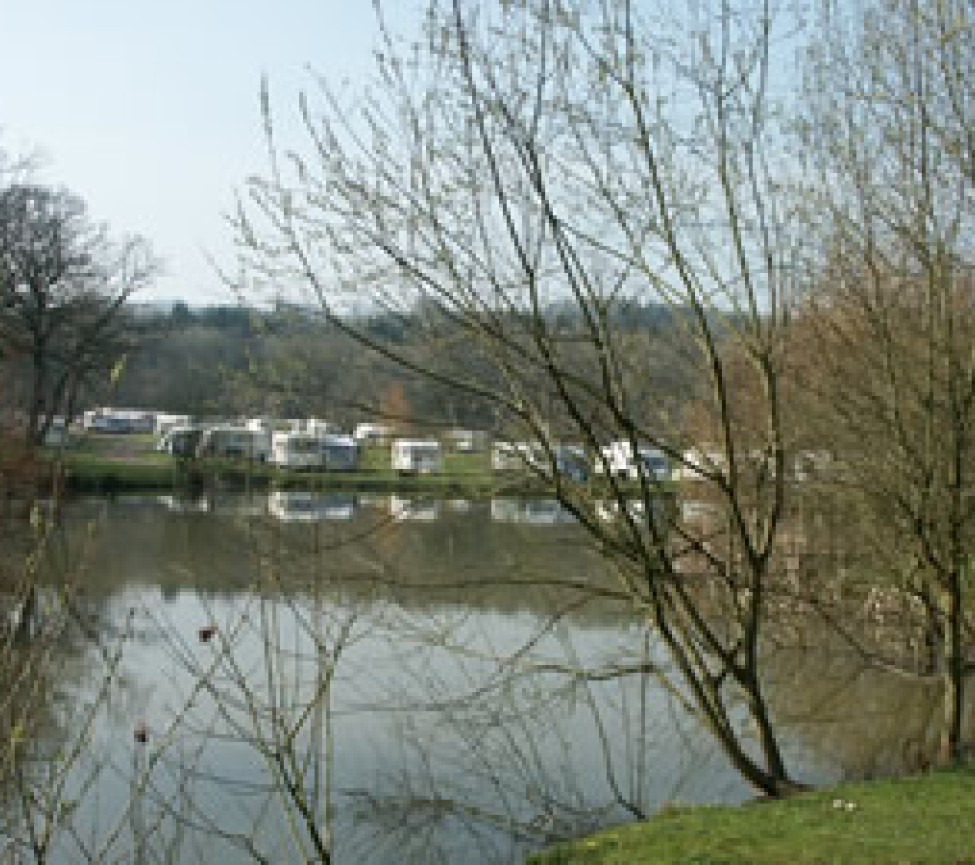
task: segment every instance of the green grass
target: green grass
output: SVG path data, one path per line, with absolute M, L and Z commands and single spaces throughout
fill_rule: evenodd
M 489 472 L 479 471 L 474 464 L 460 460 L 447 465 L 444 472 L 431 475 L 401 475 L 382 465 L 377 458 L 354 472 L 312 472 L 281 469 L 264 464 L 228 459 L 179 460 L 164 454 L 146 451 L 135 456 L 112 456 L 82 448 L 65 451 L 63 455 L 66 486 L 74 491 L 107 492 L 170 489 L 190 486 L 231 489 L 258 488 L 345 490 L 377 492 L 408 492 L 469 497 L 482 497 L 497 491 L 497 480 Z
M 365 447 L 361 453 L 359 468 L 352 472 L 311 472 L 290 470 L 239 460 L 209 458 L 189 461 L 179 460 L 154 450 L 157 437 L 150 435 L 89 434 L 75 437 L 63 453 L 68 488 L 80 491 L 106 492 L 168 489 L 189 486 L 236 489 L 273 487 L 287 489 L 358 490 L 372 492 L 402 492 L 479 497 L 500 493 L 511 495 L 550 495 L 554 492 L 548 485 L 532 476 L 499 475 L 491 470 L 489 453 L 448 453 L 444 455 L 442 471 L 429 475 L 402 475 L 391 469 L 388 446 Z M 601 496 L 600 480 L 593 480 L 592 493 Z M 52 458 L 57 451 L 50 449 L 48 453 Z
M 779 801 L 750 803 L 739 807 L 669 807 L 646 823 L 624 825 L 536 855 L 527 860 L 534 865 L 771 865 L 930 865 L 975 865 L 975 768 L 893 780 L 855 783 Z

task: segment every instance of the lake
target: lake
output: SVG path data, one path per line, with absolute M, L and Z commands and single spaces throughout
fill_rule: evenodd
M 51 862 L 320 862 L 325 848 L 336 863 L 518 863 L 532 849 L 658 810 L 669 802 L 738 802 L 752 795 L 685 707 L 666 656 L 571 517 L 554 502 L 542 500 L 443 501 L 346 494 L 272 493 L 259 496 L 139 496 L 70 501 L 50 547 L 36 628 L 69 608 L 76 623 L 53 643 L 35 726 L 30 730 L 31 781 L 10 782 L 0 836 L 10 853 L 25 830 L 16 803 L 26 787 L 50 791 L 34 827 L 54 826 Z M 937 703 L 932 694 L 900 678 L 865 670 L 845 651 L 800 633 L 767 649 L 770 699 L 794 774 L 811 783 L 892 773 L 916 761 Z

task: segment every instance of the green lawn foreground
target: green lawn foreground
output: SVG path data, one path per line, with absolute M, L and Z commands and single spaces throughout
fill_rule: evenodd
M 531 865 L 709 865 L 931 865 L 975 865 L 975 767 L 899 779 L 848 784 L 779 801 L 760 801 L 738 806 L 669 807 L 645 823 L 624 825 L 528 857 Z

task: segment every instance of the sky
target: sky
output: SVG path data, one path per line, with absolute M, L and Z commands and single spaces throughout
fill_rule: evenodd
M 259 98 L 261 75 L 268 74 L 275 113 L 297 134 L 297 93 L 313 86 L 309 66 L 332 81 L 357 87 L 368 79 L 377 32 L 372 0 L 0 0 L 0 147 L 13 154 L 40 153 L 40 179 L 69 189 L 86 199 L 92 218 L 107 222 L 115 234 L 140 233 L 150 240 L 165 270 L 142 300 L 184 300 L 192 304 L 234 302 L 206 258 L 230 262 L 234 252 L 223 220 L 245 178 L 264 169 Z M 397 27 L 417 8 L 414 0 L 387 2 Z

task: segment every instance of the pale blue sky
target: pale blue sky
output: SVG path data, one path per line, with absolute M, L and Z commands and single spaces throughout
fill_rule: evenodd
M 135 231 L 149 237 L 167 270 L 145 299 L 182 297 L 196 304 L 231 300 L 207 264 L 203 249 L 227 260 L 232 252 L 221 218 L 245 176 L 264 168 L 258 95 L 261 73 L 269 74 L 277 115 L 294 117 L 297 91 L 311 83 L 305 69 L 308 64 L 337 82 L 347 77 L 354 87 L 368 75 L 376 32 L 372 0 L 4 0 L 0 0 L 0 144 L 9 151 L 40 150 L 45 160 L 42 178 L 68 187 L 86 198 L 93 218 L 107 221 L 116 232 Z M 415 14 L 417 0 L 398 0 L 384 4 L 404 19 Z

